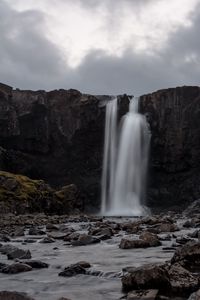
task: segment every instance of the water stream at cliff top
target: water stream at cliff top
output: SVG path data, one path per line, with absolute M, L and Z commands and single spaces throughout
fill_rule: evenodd
M 106 105 L 106 111 L 105 137 L 104 144 L 104 155 L 102 181 L 102 193 L 101 212 L 103 215 L 116 216 L 140 216 L 145 214 L 144 204 L 147 168 L 148 160 L 148 152 L 150 137 L 146 120 L 144 116 L 138 113 L 139 99 L 140 98 L 130 99 L 129 112 L 122 118 L 120 126 L 117 126 L 117 97 Z

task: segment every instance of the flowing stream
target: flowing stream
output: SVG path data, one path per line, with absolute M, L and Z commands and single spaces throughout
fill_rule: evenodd
M 66 297 L 72 300 L 82 299 L 83 300 L 114 300 L 119 299 L 124 296 L 121 289 L 122 286 L 120 278 L 124 267 L 131 266 L 138 267 L 148 263 L 162 263 L 172 257 L 174 251 L 164 251 L 162 247 L 169 247 L 175 242 L 175 238 L 170 241 L 163 241 L 162 246 L 145 249 L 141 248 L 137 249 L 120 249 L 119 246 L 120 241 L 123 237 L 128 238 L 138 238 L 134 235 L 121 232 L 109 239 L 98 244 L 74 247 L 61 240 L 57 240 L 51 244 L 41 244 L 40 241 L 44 236 L 30 236 L 26 234 L 24 237 L 12 239 L 11 244 L 25 250 L 30 249 L 33 260 L 40 260 L 49 264 L 49 269 L 35 269 L 31 271 L 17 274 L 4 274 L 0 273 L 0 290 L 4 290 L 25 292 L 37 300 L 56 300 L 60 297 Z M 78 275 L 71 277 L 61 277 L 57 275 L 65 267 L 78 261 L 88 261 L 92 264 L 91 275 Z M 93 224 L 90 222 L 68 223 L 66 225 L 73 227 L 80 233 L 86 232 Z M 135 220 L 130 218 L 109 219 L 104 219 L 104 222 L 111 221 L 120 222 L 130 222 Z M 0 262 L 10 264 L 14 261 L 7 260 L 7 256 L 0 254 Z M 27 244 L 22 242 L 28 238 L 35 239 L 35 242 Z M 102 271 L 98 276 L 94 276 L 93 270 Z M 185 233 L 186 231 L 174 232 L 177 236 Z
M 102 180 L 102 199 L 101 212 L 103 215 L 116 216 L 138 216 L 145 215 L 146 211 L 144 207 L 147 168 L 148 162 L 148 152 L 150 136 L 145 116 L 138 113 L 139 101 L 138 97 L 130 100 L 129 111 L 122 119 L 120 126 L 117 126 L 117 98 L 107 103 L 106 112 L 105 139 L 104 144 L 104 156 Z

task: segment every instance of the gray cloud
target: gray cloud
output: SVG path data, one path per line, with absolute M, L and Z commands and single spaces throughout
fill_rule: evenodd
M 62 58 L 61 54 L 54 44 L 45 37 L 43 16 L 39 11 L 31 10 L 24 12 L 18 12 L 12 9 L 3 1 L 1 1 L 0 6 L 0 66 L 1 64 L 0 73 L 0 80 L 24 88 L 29 87 L 36 88 L 45 85 L 45 81 L 49 84 L 53 84 L 56 77 L 61 75 L 62 71 Z
M 172 34 L 166 47 L 153 55 L 146 53 L 136 53 L 130 49 L 126 49 L 121 57 L 112 56 L 98 50 L 90 52 L 76 69 L 72 69 L 66 66 L 62 58 L 62 54 L 58 48 L 45 36 L 45 27 L 44 16 L 40 11 L 34 10 L 23 12 L 18 12 L 10 8 L 5 1 L 1 1 L 0 6 L 0 62 L 1 66 L 0 71 L 0 81 L 21 88 L 41 89 L 68 88 L 75 88 L 87 93 L 102 94 L 107 93 L 114 94 L 129 93 L 138 95 L 160 89 L 180 85 L 198 85 L 200 76 L 200 65 L 199 61 L 200 43 L 198 38 L 200 22 L 200 14 L 197 8 L 191 19 L 193 25 L 189 27 L 181 28 Z M 90 0 L 93 5 L 100 1 Z

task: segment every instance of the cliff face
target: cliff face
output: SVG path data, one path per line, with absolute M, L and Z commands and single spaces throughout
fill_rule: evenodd
M 55 187 L 73 183 L 79 187 L 86 208 L 92 206 L 96 207 L 100 196 L 100 186 L 102 162 L 105 112 L 105 103 L 109 97 L 86 95 L 74 90 L 57 90 L 49 92 L 41 91 L 27 91 L 15 90 L 0 83 L 0 168 L 6 171 L 23 174 L 35 179 L 43 179 Z M 140 110 L 148 119 L 152 133 L 150 171 L 147 202 L 152 206 L 174 205 L 196 199 L 200 196 L 200 190 L 198 182 L 200 177 L 200 87 L 182 87 L 178 88 L 163 90 L 141 97 Z M 128 99 L 126 95 L 119 97 L 119 115 L 121 116 L 128 110 Z
M 185 86 L 183 87 L 173 88 L 159 91 L 141 97 L 140 108 L 141 112 L 146 115 L 149 122 L 152 134 L 151 145 L 151 158 L 150 165 L 149 186 L 148 201 L 153 205 L 178 205 L 186 201 L 191 201 L 200 197 L 200 188 L 199 184 L 200 174 L 200 87 L 189 87 Z
M 104 134 L 105 108 L 105 104 L 109 97 L 88 95 L 82 94 L 76 90 L 57 90 L 49 92 L 41 91 L 29 91 L 13 90 L 5 85 L 0 85 L 0 147 L 0 168 L 10 172 L 23 174 L 35 179 L 44 179 L 53 186 L 59 187 L 68 184 L 75 183 L 80 189 L 86 208 L 91 205 L 95 208 L 100 197 L 101 172 Z M 123 96 L 119 99 L 120 107 L 119 115 L 123 115 L 128 109 L 128 96 Z

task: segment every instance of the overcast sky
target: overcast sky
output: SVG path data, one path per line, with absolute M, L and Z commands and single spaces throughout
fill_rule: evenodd
M 183 85 L 200 85 L 200 0 L 0 0 L 0 81 L 22 89 L 36 89 L 75 88 L 81 91 L 96 94 L 119 94 L 126 93 L 138 95 L 154 91 L 158 89 Z

